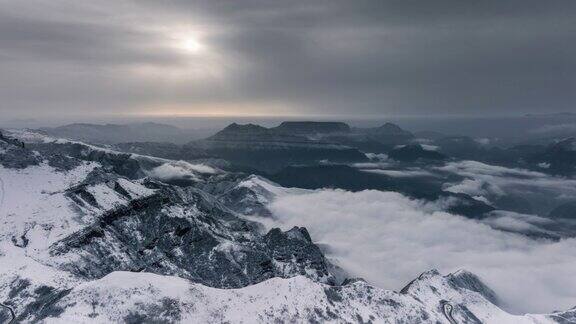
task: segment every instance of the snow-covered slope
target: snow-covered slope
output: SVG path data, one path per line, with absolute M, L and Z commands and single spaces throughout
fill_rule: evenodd
M 399 292 L 376 288 L 361 280 L 338 280 L 330 264 L 304 227 L 296 227 L 284 232 L 276 228 L 268 230 L 233 211 L 257 213 L 278 195 L 304 193 L 299 189 L 286 189 L 259 177 L 227 174 L 207 167 L 122 153 L 81 143 L 53 139 L 29 132 L 14 132 L 0 138 L 0 321 L 63 323 L 159 322 L 201 323 L 342 322 L 405 323 L 429 322 L 476 323 L 541 323 L 569 321 L 575 318 L 574 311 L 550 315 L 514 316 L 502 311 L 494 294 L 472 274 L 463 271 L 444 277 L 434 271 L 425 273 Z M 157 176 L 158 172 L 165 174 L 186 174 L 194 185 L 180 186 L 169 184 L 169 179 Z
M 238 217 L 210 195 L 193 187 L 182 188 L 142 177 L 149 166 L 142 163 L 162 163 L 160 167 L 184 164 L 129 155 L 75 142 L 59 141 L 24 132 L 15 134 L 17 139 L 1 140 L 0 175 L 2 182 L 0 220 L 0 299 L 17 314 L 19 321 L 33 320 L 35 309 L 45 308 L 78 283 L 100 278 L 115 271 L 146 271 L 182 277 L 213 287 L 242 287 L 275 277 L 291 277 L 297 275 L 305 275 L 317 281 L 330 283 L 334 281 L 324 256 L 312 242 L 306 230 L 298 227 L 284 233 L 277 229 L 262 233 L 256 224 Z M 213 169 L 189 166 L 184 172 L 194 172 L 196 182 L 203 182 L 203 174 L 213 175 Z M 30 140 L 26 144 L 18 139 Z M 27 157 L 22 162 L 20 156 Z
M 216 192 L 217 196 L 226 206 L 243 215 L 272 216 L 268 210 L 268 206 L 278 195 L 306 193 L 310 190 L 295 188 L 284 188 L 262 177 L 253 175 L 247 177 L 238 179 L 232 183 Z
M 434 270 L 423 274 L 400 292 L 380 289 L 359 280 L 340 286 L 328 286 L 300 276 L 287 279 L 275 278 L 241 289 L 217 289 L 195 284 L 183 279 L 146 273 L 115 272 L 98 280 L 79 285 L 51 307 L 55 310 L 63 310 L 59 315 L 45 319 L 47 323 L 62 323 L 71 322 L 82 323 L 141 322 L 145 320 L 151 322 L 207 323 L 276 323 L 280 322 L 311 323 L 331 322 L 336 323 L 542 323 L 554 323 L 554 318 L 564 318 L 567 322 L 576 318 L 568 314 L 514 316 L 502 311 L 492 303 L 490 293 L 475 276 L 463 271 L 443 277 Z

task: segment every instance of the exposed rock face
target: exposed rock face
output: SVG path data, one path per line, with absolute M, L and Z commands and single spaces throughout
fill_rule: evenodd
M 495 305 L 499 305 L 500 303 L 496 294 L 493 290 L 488 287 L 481 281 L 479 277 L 467 271 L 460 270 L 454 273 L 452 273 L 446 276 L 447 281 L 453 288 L 458 289 L 465 289 L 476 292 L 483 296 L 487 300 Z
M 12 138 L 4 135 L 0 131 L 0 165 L 6 168 L 24 169 L 29 166 L 36 165 L 40 164 L 40 159 L 34 154 L 29 150 L 25 149 L 25 144 L 22 142 Z
M 180 187 L 146 177 L 150 170 L 167 161 L 121 153 L 83 144 L 51 139 L 28 133 L 0 137 L 0 161 L 11 161 L 0 165 L 3 186 L 0 202 L 0 320 L 30 323 L 109 322 L 225 323 L 248 322 L 340 322 L 425 323 L 429 322 L 474 323 L 547 323 L 573 321 L 576 317 L 574 310 L 546 315 L 513 316 L 500 309 L 496 295 L 474 275 L 463 271 L 444 276 L 435 271 L 426 272 L 399 292 L 374 287 L 362 280 L 346 280 L 340 286 L 330 264 L 305 228 L 295 227 L 285 232 L 276 228 L 268 230 L 238 214 L 259 213 L 274 196 L 286 191 L 303 190 L 283 188 L 261 177 L 224 174 L 211 172 L 192 174 L 193 185 Z
M 312 242 L 305 229 L 295 228 L 285 233 L 275 229 L 263 236 L 259 234 L 255 224 L 241 219 L 229 212 L 212 197 L 192 188 L 178 189 L 151 182 L 148 186 L 155 188 L 155 194 L 144 198 L 130 201 L 129 205 L 107 211 L 91 225 L 51 245 L 49 251 L 53 261 L 58 262 L 60 268 L 84 278 L 95 279 L 114 271 L 141 271 L 180 276 L 208 286 L 224 288 L 238 288 L 274 277 L 284 277 L 296 275 L 310 275 L 323 282 L 332 282 L 326 261 L 320 251 Z M 77 261 L 77 255 L 82 259 Z
M 79 283 L 101 278 L 116 271 L 147 272 L 176 276 L 207 286 L 222 288 L 240 288 L 277 277 L 307 276 L 316 282 L 335 284 L 335 278 L 330 272 L 330 266 L 321 251 L 313 242 L 305 229 L 297 227 L 285 232 L 275 229 L 264 234 L 258 224 L 240 218 L 208 193 L 192 187 L 183 188 L 145 179 L 137 179 L 144 172 L 140 162 L 129 155 L 77 143 L 42 141 L 28 142 L 24 148 L 16 141 L 5 144 L 25 151 L 15 157 L 36 156 L 37 163 L 26 166 L 27 172 L 21 176 L 19 169 L 0 169 L 7 187 L 19 181 L 23 191 L 15 194 L 23 199 L 29 195 L 34 203 L 45 201 L 37 207 L 25 201 L 12 201 L 4 208 L 14 208 L 15 212 L 2 219 L 4 226 L 0 234 L 0 258 L 6 258 L 0 262 L 6 266 L 0 277 L 0 300 L 7 300 L 6 305 L 15 312 L 18 321 L 34 321 L 58 315 L 63 310 L 53 305 L 69 293 L 71 288 Z M 34 193 L 26 194 L 36 180 L 36 174 L 53 174 L 39 185 L 44 186 L 59 178 L 64 179 L 50 192 L 36 187 Z M 21 269 L 39 266 L 56 279 L 37 279 Z M 71 161 L 60 171 L 51 164 L 55 158 L 63 155 Z M 17 214 L 24 207 L 33 209 L 25 215 Z M 66 179 L 71 177 L 75 179 L 71 185 Z
M 266 172 L 273 172 L 292 164 L 305 164 L 316 163 L 321 160 L 327 160 L 335 162 L 353 162 L 366 160 L 366 156 L 356 149 L 342 145 L 313 140 L 303 136 L 286 133 L 251 124 L 245 125 L 232 124 L 213 136 L 203 140 L 190 143 L 183 149 L 201 153 L 206 156 L 225 159 L 237 165 L 254 168 Z
M 222 205 L 211 195 L 192 187 L 180 188 L 154 181 L 132 182 L 143 173 L 139 161 L 126 154 L 103 150 L 77 143 L 37 143 L 28 145 L 37 149 L 39 161 L 52 161 L 53 157 L 65 153 L 68 158 L 76 163 L 87 161 L 97 163 L 97 167 L 88 172 L 80 182 L 61 191 L 64 198 L 68 200 L 70 214 L 93 215 L 92 220 L 82 222 L 79 230 L 70 233 L 47 246 L 50 262 L 59 269 L 85 279 L 99 278 L 113 271 L 152 271 L 157 273 L 177 275 L 214 287 L 240 287 L 278 276 L 310 275 L 323 282 L 333 282 L 327 263 L 320 251 L 311 241 L 305 230 L 296 228 L 286 233 L 275 231 L 262 235 L 256 224 L 239 218 Z M 18 244 L 26 247 L 28 238 L 23 235 Z

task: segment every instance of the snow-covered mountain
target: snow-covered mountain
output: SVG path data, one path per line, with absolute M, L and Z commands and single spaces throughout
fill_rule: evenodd
M 309 323 L 335 322 L 360 323 L 553 323 L 557 320 L 567 322 L 575 316 L 569 312 L 546 315 L 515 316 L 502 311 L 491 302 L 493 295 L 474 275 L 464 271 L 444 276 L 433 270 L 423 274 L 399 292 L 376 288 L 361 280 L 351 281 L 342 286 L 328 286 L 300 276 L 287 279 L 275 278 L 241 289 L 216 289 L 193 283 L 181 278 L 145 273 L 115 272 L 100 279 L 78 285 L 51 306 L 53 311 L 59 311 L 58 317 L 47 318 L 46 323 L 59 322 L 133 322 L 234 323 L 270 323 L 274 322 Z
M 80 123 L 69 124 L 57 127 L 48 127 L 40 128 L 38 131 L 45 134 L 61 138 L 84 141 L 92 143 L 111 144 L 129 142 L 146 142 L 150 141 L 161 142 L 186 143 L 193 139 L 201 138 L 207 135 L 207 131 L 182 129 L 171 125 L 149 122 L 144 123 L 124 124 L 106 124 L 102 125 L 98 124 Z
M 63 323 L 155 322 L 266 323 L 270 322 L 477 323 L 564 323 L 576 320 L 576 311 L 541 315 L 514 316 L 500 309 L 496 295 L 473 274 L 463 271 L 443 276 L 435 271 L 426 272 L 398 292 L 375 287 L 361 280 L 346 279 L 326 257 L 305 228 L 295 227 L 287 231 L 274 228 L 269 230 L 244 216 L 254 214 L 266 217 L 266 205 L 285 190 L 297 194 L 301 189 L 282 188 L 260 177 L 229 173 L 208 166 L 123 153 L 82 143 L 56 139 L 26 131 L 10 131 L 0 137 L 0 321 Z M 187 178 L 186 185 L 170 184 L 173 177 Z

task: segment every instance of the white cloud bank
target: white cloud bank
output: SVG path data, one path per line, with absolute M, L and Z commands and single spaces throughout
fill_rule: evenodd
M 401 178 L 422 177 L 437 177 L 433 173 L 423 170 L 393 170 L 373 169 L 369 169 L 367 170 L 361 170 L 364 172 L 386 175 L 387 176 L 397 178 Z
M 477 273 L 499 294 L 509 310 L 519 313 L 526 312 L 547 312 L 559 309 L 567 309 L 576 305 L 576 239 L 567 239 L 559 242 L 537 241 L 521 236 L 496 230 L 479 222 L 439 211 L 433 204 L 410 199 L 396 192 L 364 191 L 355 193 L 338 190 L 321 190 L 305 194 L 279 196 L 270 206 L 281 227 L 306 226 L 316 242 L 328 245 L 331 249 L 327 254 L 353 275 L 363 277 L 373 283 L 385 288 L 398 289 L 423 271 L 433 268 L 446 272 L 463 268 Z
M 436 168 L 437 171 L 452 173 L 466 178 L 459 183 L 447 183 L 444 189 L 445 191 L 465 193 L 472 196 L 483 197 L 492 203 L 496 198 L 506 195 L 512 195 L 518 197 L 522 197 L 536 214 L 545 215 L 551 210 L 562 203 L 576 200 L 576 179 L 570 178 L 553 176 L 534 171 L 496 166 L 474 161 L 449 162 L 444 166 Z
M 161 180 L 187 179 L 194 180 L 200 180 L 199 175 L 206 174 L 214 174 L 218 172 L 217 170 L 209 166 L 202 164 L 193 164 L 183 161 L 172 161 L 163 164 L 149 171 L 148 175 L 154 178 Z

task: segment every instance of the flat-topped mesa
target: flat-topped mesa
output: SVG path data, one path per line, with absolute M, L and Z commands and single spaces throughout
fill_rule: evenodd
M 348 133 L 352 130 L 348 124 L 341 122 L 326 122 L 304 121 L 291 121 L 289 122 L 283 122 L 278 126 L 271 129 L 278 132 L 294 134 L 321 134 L 344 133 Z
M 253 124 L 241 125 L 235 123 L 228 126 L 214 135 L 203 140 L 194 141 L 185 146 L 185 150 L 200 152 L 208 157 L 224 159 L 235 165 L 256 169 L 267 172 L 276 172 L 289 165 L 301 165 L 316 164 L 320 161 L 328 161 L 340 163 L 346 163 L 363 162 L 367 160 L 366 156 L 356 148 L 337 143 L 324 140 L 324 134 L 304 134 L 302 128 L 298 131 L 280 131 L 276 128 L 267 128 Z
M 211 137 L 207 138 L 207 140 L 214 141 L 241 142 L 308 142 L 308 140 L 304 137 L 292 135 L 293 134 L 274 132 L 273 130 L 254 124 L 243 124 L 232 123 Z

